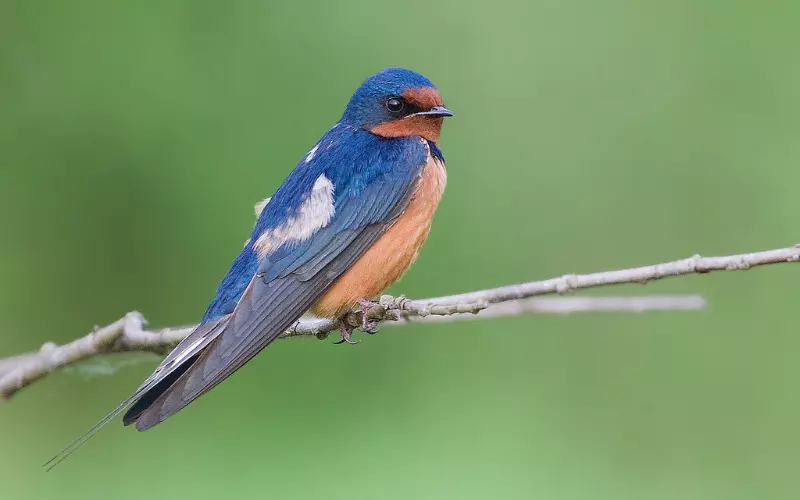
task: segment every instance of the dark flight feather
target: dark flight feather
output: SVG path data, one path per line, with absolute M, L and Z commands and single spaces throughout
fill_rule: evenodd
M 58 454 L 45 463 L 46 470 L 50 470 L 75 451 L 105 425 L 130 406 L 132 411 L 140 401 L 146 401 L 150 395 L 156 395 L 159 390 L 164 391 L 168 386 L 163 382 L 173 379 L 173 374 L 185 371 L 189 366 L 184 360 L 196 358 L 200 352 L 224 330 L 229 318 L 226 316 L 212 322 L 200 325 L 175 348 L 158 366 L 152 375 L 145 380 L 142 384 L 132 395 L 122 402 L 112 411 Z M 138 414 L 142 412 L 137 409 Z
M 144 430 L 153 427 L 214 387 L 246 363 L 273 341 L 311 307 L 354 262 L 386 231 L 407 206 L 425 165 L 427 148 L 417 139 L 386 141 L 342 126 L 343 130 L 336 133 L 337 155 L 325 155 L 329 148 L 318 152 L 311 162 L 301 164 L 305 181 L 300 194 L 294 189 L 293 197 L 302 200 L 319 175 L 326 175 L 334 184 L 336 193 L 334 217 L 327 226 L 318 230 L 305 241 L 282 245 L 263 257 L 238 303 L 223 333 L 200 354 L 180 376 L 174 378 L 163 391 L 160 385 L 139 399 L 125 417 L 126 424 L 135 421 L 137 429 Z M 279 190 L 264 210 L 251 240 L 258 240 L 260 226 L 266 231 L 278 226 L 291 211 L 282 208 L 288 203 L 281 199 L 285 191 Z M 341 132 L 352 134 L 348 139 L 372 140 L 369 156 L 356 154 L 350 158 L 342 153 L 365 151 L 362 144 L 350 149 Z M 327 164 L 332 159 L 340 161 L 347 159 L 348 175 L 341 175 L 342 166 Z M 333 138 L 326 136 L 320 143 L 320 150 Z M 361 185 L 353 185 L 353 180 L 360 181 Z M 270 220 L 282 212 L 282 217 Z
M 323 229 L 312 238 L 326 240 L 326 245 L 311 245 L 319 249 L 317 253 L 307 250 L 303 262 L 308 267 L 299 266 L 293 271 L 268 281 L 266 277 L 255 277 L 233 314 L 230 323 L 223 333 L 172 386 L 155 400 L 150 407 L 135 418 L 137 429 L 145 430 L 159 423 L 214 387 L 243 365 L 273 341 L 290 326 L 324 294 L 339 276 L 345 272 L 387 229 L 402 210 L 396 210 L 382 216 L 380 220 L 356 229 L 348 229 L 338 232 Z M 275 265 L 266 258 L 258 273 L 269 271 Z M 395 208 L 403 209 L 407 200 L 407 196 Z

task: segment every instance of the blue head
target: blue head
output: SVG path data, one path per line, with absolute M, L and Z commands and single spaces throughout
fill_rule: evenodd
M 434 142 L 438 142 L 444 117 L 454 115 L 444 106 L 440 93 L 428 79 L 417 73 L 401 68 L 389 68 L 367 79 L 356 91 L 349 102 L 342 119 L 345 123 L 385 137 L 419 136 Z

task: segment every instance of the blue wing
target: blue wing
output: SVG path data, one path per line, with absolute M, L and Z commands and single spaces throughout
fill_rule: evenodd
M 433 143 L 424 144 L 417 138 L 386 139 L 340 124 L 329 131 L 287 178 L 261 213 L 249 242 L 234 262 L 220 285 L 200 325 L 174 349 L 135 392 L 110 413 L 46 464 L 48 470 L 58 464 L 118 414 L 128 409 L 122 421 L 127 425 L 135 422 L 139 430 L 150 428 L 176 412 L 229 376 L 270 343 L 297 319 L 379 238 L 406 207 L 426 162 L 428 151 L 440 158 L 440 153 Z M 259 254 L 256 243 L 264 233 L 281 228 L 302 206 L 320 175 L 325 175 L 335 189 L 333 218 L 306 238 L 293 239 Z
M 428 148 L 419 138 L 384 139 L 341 124 L 329 131 L 312 151 L 299 164 L 278 190 L 262 212 L 247 246 L 236 260 L 222 283 L 200 326 L 224 321 L 224 328 L 211 328 L 215 338 L 201 342 L 202 348 L 181 355 L 182 365 L 168 376 L 152 380 L 123 418 L 126 425 L 135 422 L 138 429 L 142 430 L 152 427 L 179 410 L 226 378 L 268 345 L 310 308 L 327 290 L 390 226 L 406 207 L 427 160 Z M 306 237 L 307 226 L 286 222 L 299 219 L 321 176 L 332 185 L 332 217 Z M 263 243 L 265 234 L 272 237 L 268 246 Z

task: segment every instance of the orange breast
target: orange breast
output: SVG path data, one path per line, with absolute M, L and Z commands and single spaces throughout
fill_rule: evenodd
M 446 182 L 446 171 L 443 164 L 430 155 L 423 175 L 413 196 L 406 210 L 377 242 L 346 272 L 336 282 L 333 286 L 314 306 L 311 311 L 318 316 L 335 318 L 341 316 L 354 306 L 359 300 L 376 298 L 380 293 L 400 279 L 416 259 L 419 250 L 429 233 L 434 213 L 442 196 Z

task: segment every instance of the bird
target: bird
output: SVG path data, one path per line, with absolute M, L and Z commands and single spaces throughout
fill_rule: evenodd
M 412 266 L 431 228 L 432 219 L 443 194 L 447 178 L 444 156 L 438 146 L 444 118 L 453 116 L 436 87 L 423 75 L 404 68 L 388 68 L 366 79 L 352 95 L 341 118 L 306 153 L 263 208 L 249 238 L 223 278 L 199 325 L 165 357 L 138 389 L 98 423 L 44 465 L 49 471 L 124 410 L 123 424 L 143 431 L 154 427 L 218 385 L 274 341 L 304 314 L 339 320 L 340 343 L 351 343 L 352 326 L 342 318 L 358 305 L 365 311 L 375 306 L 374 298 L 394 283 Z

